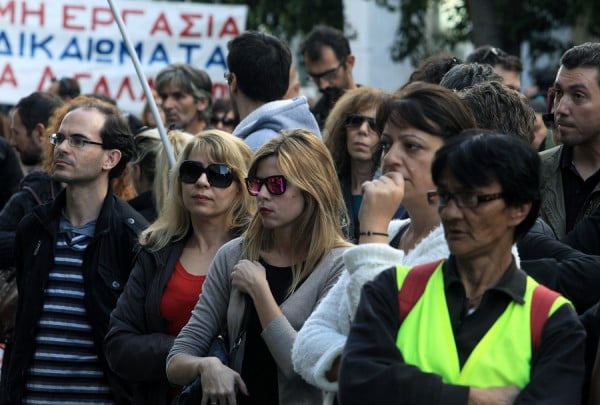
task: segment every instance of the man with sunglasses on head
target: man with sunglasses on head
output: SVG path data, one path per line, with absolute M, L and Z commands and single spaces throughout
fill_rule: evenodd
M 321 137 L 319 127 L 310 111 L 306 98 L 301 97 L 285 100 L 284 96 L 288 90 L 290 77 L 290 69 L 292 58 L 290 50 L 287 44 L 268 34 L 252 31 L 248 31 L 237 36 L 228 43 L 228 52 L 227 60 L 229 71 L 225 75 L 229 88 L 230 98 L 238 123 L 232 134 L 242 139 L 255 151 L 270 139 L 278 136 L 280 130 L 303 128 Z
M 468 63 L 473 63 L 488 64 L 492 66 L 498 75 L 499 74 L 503 79 L 503 83 L 510 88 L 517 91 L 521 91 L 521 74 L 523 70 L 522 62 L 518 56 L 508 54 L 500 48 L 489 45 L 485 45 L 477 48 L 472 53 L 467 56 L 466 61 Z
M 333 106 L 346 90 L 354 89 L 358 87 L 353 78 L 352 71 L 355 61 L 355 57 L 351 52 L 349 42 L 339 30 L 325 25 L 317 25 L 307 36 L 301 48 L 308 76 L 315 84 L 319 90 L 323 94 L 312 109 L 319 126 L 323 128 L 328 115 Z
M 102 341 L 108 329 L 109 316 L 128 278 L 139 232 L 148 224 L 144 218 L 125 202 L 113 195 L 109 181 L 122 173 L 133 152 L 133 140 L 127 122 L 116 108 L 99 101 L 86 101 L 73 104 L 49 142 L 54 146 L 52 178 L 66 186 L 52 203 L 38 206 L 20 222 L 16 234 L 15 246 L 18 298 L 15 330 L 8 343 L 3 363 L 0 387 L 0 403 L 129 403 L 129 389 L 126 382 L 120 379 L 110 370 L 103 353 Z

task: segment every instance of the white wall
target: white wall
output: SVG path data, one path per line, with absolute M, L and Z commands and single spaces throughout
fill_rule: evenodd
M 391 51 L 395 31 L 399 22 L 398 12 L 393 13 L 375 4 L 374 0 L 344 0 L 344 10 L 346 20 L 352 31 L 356 33 L 356 39 L 352 39 L 350 43 L 352 51 L 356 58 L 356 62 L 353 72 L 354 78 L 357 83 L 381 88 L 388 91 L 395 91 L 406 82 L 413 69 L 409 61 L 398 63 L 391 61 Z

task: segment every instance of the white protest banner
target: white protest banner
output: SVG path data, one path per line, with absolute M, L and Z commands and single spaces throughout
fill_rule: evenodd
M 119 107 L 136 114 L 141 111 L 145 98 L 134 68 L 108 4 L 103 0 L 0 0 L 0 103 L 13 104 L 31 92 L 44 90 L 50 85 L 52 78 L 73 77 L 77 79 L 84 94 L 93 93 L 106 95 L 117 100 Z M 116 4 L 151 86 L 157 73 L 170 63 L 188 63 L 206 71 L 213 81 L 213 94 L 218 97 L 226 95 L 227 87 L 223 75 L 226 70 L 227 41 L 245 30 L 247 6 L 230 6 L 206 4 L 119 0 Z

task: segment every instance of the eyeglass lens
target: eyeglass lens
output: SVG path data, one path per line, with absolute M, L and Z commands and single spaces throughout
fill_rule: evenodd
M 183 183 L 190 184 L 196 183 L 200 176 L 204 173 L 206 173 L 207 179 L 210 185 L 219 188 L 226 188 L 230 186 L 234 178 L 233 172 L 230 167 L 224 164 L 210 164 L 205 167 L 197 161 L 185 161 L 181 164 L 180 171 L 180 179 Z
M 247 178 L 246 183 L 248 191 L 252 196 L 257 196 L 259 193 L 263 185 L 265 185 L 269 193 L 273 195 L 279 195 L 283 194 L 286 190 L 287 183 L 285 177 L 281 175 L 277 175 L 273 176 L 270 176 L 262 179 L 257 177 Z
M 376 129 L 376 122 L 374 118 L 356 114 L 353 114 L 348 116 L 346 120 L 346 125 L 352 127 L 359 127 L 366 121 L 368 124 L 371 130 L 375 131 Z

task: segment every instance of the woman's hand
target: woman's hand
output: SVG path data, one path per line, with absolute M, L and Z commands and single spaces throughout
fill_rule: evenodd
M 363 197 L 358 216 L 360 224 L 361 231 L 368 231 L 386 233 L 388 228 L 389 223 L 401 204 L 404 196 L 404 180 L 402 174 L 398 172 L 389 172 L 376 179 L 364 182 L 362 186 L 363 193 Z
M 222 364 L 220 360 L 215 357 L 207 357 L 205 363 L 200 370 L 201 383 L 203 392 L 201 405 L 223 404 L 236 405 L 236 393 L 235 389 L 236 385 L 244 395 L 248 395 L 247 388 L 240 375 L 230 368 Z
M 266 269 L 257 261 L 253 261 L 242 259 L 233 268 L 231 275 L 232 286 L 251 296 L 254 301 L 266 288 L 270 292 L 269 286 L 266 277 Z

